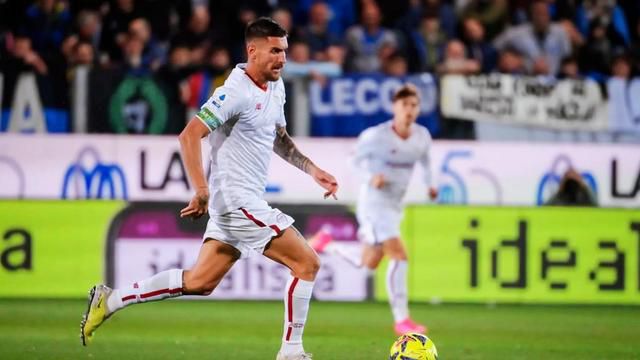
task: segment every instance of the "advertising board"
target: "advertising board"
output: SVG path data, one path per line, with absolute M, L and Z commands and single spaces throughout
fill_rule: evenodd
M 135 201 L 188 201 L 193 194 L 180 156 L 178 138 L 157 136 L 80 136 L 0 135 L 0 198 L 59 199 L 121 199 Z M 535 144 L 529 143 L 434 141 L 431 152 L 431 168 L 434 185 L 440 189 L 439 204 L 451 204 L 528 206 L 544 204 L 558 188 L 563 175 L 570 167 L 579 172 L 598 200 L 600 207 L 640 207 L 640 148 L 635 145 L 607 144 Z M 356 139 L 297 138 L 296 142 L 299 148 L 317 164 L 333 174 L 339 182 L 338 204 L 353 205 L 357 200 L 361 177 L 350 164 Z M 323 200 L 321 189 L 312 179 L 277 156 L 272 156 L 265 195 L 267 201 L 289 204 L 336 204 L 331 200 Z M 426 203 L 427 188 L 420 182 L 422 169 L 417 165 L 405 201 L 413 203 Z M 203 141 L 203 165 L 207 166 L 210 157 L 208 143 Z M 30 142 L 38 146 L 24 146 Z
M 0 297 L 84 297 L 91 286 L 102 281 L 104 273 L 104 254 L 107 232 L 113 218 L 126 203 L 119 201 L 87 202 L 83 201 L 1 201 L 0 206 Z
M 107 249 L 107 283 L 115 287 L 121 287 L 151 276 L 161 271 L 176 268 L 189 268 L 194 265 L 202 242 L 202 235 L 206 226 L 206 219 L 201 219 L 193 222 L 179 217 L 180 203 L 133 203 L 116 216 L 110 228 Z M 238 260 L 209 298 L 214 299 L 281 299 L 290 270 L 258 253 L 254 253 L 249 258 Z M 321 300 L 359 301 L 368 298 L 368 275 L 366 271 L 354 267 L 342 258 L 322 255 L 322 266 L 317 278 L 313 293 L 315 298 Z M 355 220 L 349 210 L 343 207 L 277 206 L 297 220 L 294 225 L 302 232 L 311 236 L 322 226 L 332 226 L 332 233 L 337 235 L 346 248 L 358 248 L 359 244 L 355 241 L 356 227 Z
M 540 208 L 446 207 L 410 207 L 405 213 L 403 232 L 410 258 L 409 279 L 409 295 L 413 301 L 564 303 L 596 304 L 640 304 L 640 211 L 632 210 L 545 207 Z M 384 271 L 378 271 L 376 291 L 378 298 L 384 298 Z

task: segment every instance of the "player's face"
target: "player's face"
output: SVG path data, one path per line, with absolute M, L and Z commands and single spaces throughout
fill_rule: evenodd
M 418 116 L 420 111 L 419 102 L 418 98 L 414 96 L 409 96 L 397 100 L 393 103 L 393 107 L 394 117 L 398 120 L 407 125 L 415 122 Z
M 288 47 L 287 37 L 267 37 L 253 40 L 249 45 L 248 49 L 249 57 L 249 61 L 253 61 L 267 81 L 276 81 L 280 78 L 281 72 L 286 62 L 286 51 Z

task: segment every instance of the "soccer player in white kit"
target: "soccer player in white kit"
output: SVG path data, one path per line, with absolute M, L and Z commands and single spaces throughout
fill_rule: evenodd
M 262 198 L 272 151 L 311 176 L 325 191 L 325 198 L 336 194 L 338 185 L 334 177 L 318 167 L 298 150 L 286 131 L 284 114 L 285 90 L 280 75 L 286 61 L 287 33 L 280 25 L 268 18 L 260 18 L 247 26 L 245 35 L 248 63 L 236 66 L 222 87 L 217 89 L 179 136 L 182 156 L 195 193 L 188 206 L 181 210 L 181 217 L 197 218 L 209 212 L 210 217 L 196 264 L 189 270 L 175 269 L 161 272 L 149 278 L 119 289 L 111 289 L 101 284 L 91 289 L 88 309 L 81 324 L 81 338 L 84 345 L 91 339 L 96 328 L 117 311 L 129 305 L 184 295 L 209 295 L 236 261 L 254 250 L 288 267 L 291 271 L 284 293 L 285 309 L 283 338 L 277 360 L 299 360 L 312 358 L 303 350 L 302 337 L 315 278 L 320 266 L 319 257 L 292 225 L 294 220 L 277 209 L 271 208 Z M 200 139 L 207 137 L 211 145 L 211 174 L 208 187 L 202 166 Z
M 311 241 L 312 247 L 318 252 L 324 251 L 342 256 L 356 267 L 364 267 L 372 272 L 377 268 L 384 255 L 390 258 L 386 279 L 388 295 L 395 323 L 394 330 L 400 335 L 411 332 L 425 333 L 426 327 L 413 321 L 409 315 L 407 289 L 407 256 L 405 248 L 400 239 L 400 225 L 403 210 L 402 201 L 407 189 L 416 162 L 421 163 L 424 171 L 424 182 L 433 201 L 437 196 L 437 190 L 431 186 L 429 159 L 431 137 L 427 128 L 415 123 L 420 111 L 418 91 L 414 85 L 406 84 L 396 91 L 393 98 L 393 119 L 367 129 L 358 138 L 354 160 L 355 169 L 363 176 L 356 212 L 359 225 L 358 236 L 363 245 L 362 258 L 354 258 L 352 253 L 345 251 L 337 244 L 332 242 L 331 233 L 326 229 L 319 231 Z

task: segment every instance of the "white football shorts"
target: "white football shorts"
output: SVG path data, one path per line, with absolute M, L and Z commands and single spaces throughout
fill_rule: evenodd
M 370 245 L 380 245 L 384 242 L 393 238 L 400 237 L 400 224 L 402 220 L 402 210 L 382 207 L 376 207 L 375 209 L 371 209 L 364 211 L 358 211 L 357 218 L 359 224 L 358 235 L 359 240 Z
M 294 223 L 294 219 L 275 208 L 270 207 L 265 200 L 256 200 L 243 207 L 224 214 L 211 215 L 205 232 L 203 236 L 203 241 L 207 241 L 207 239 L 214 239 L 223 242 L 232 246 L 241 252 L 243 258 L 249 257 L 252 251 L 262 254 L 265 247 L 273 237 L 278 236 Z

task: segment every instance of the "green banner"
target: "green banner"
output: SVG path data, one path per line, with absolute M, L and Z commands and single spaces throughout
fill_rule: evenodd
M 409 297 L 414 301 L 564 303 L 640 304 L 640 210 L 544 207 L 540 208 L 416 207 L 406 209 L 402 230 L 409 257 Z M 383 268 L 376 278 L 376 299 L 386 298 Z
M 103 281 L 105 243 L 110 222 L 126 203 L 117 201 L 1 201 L 0 206 L 0 297 L 73 297 L 84 296 L 89 288 L 94 284 Z

